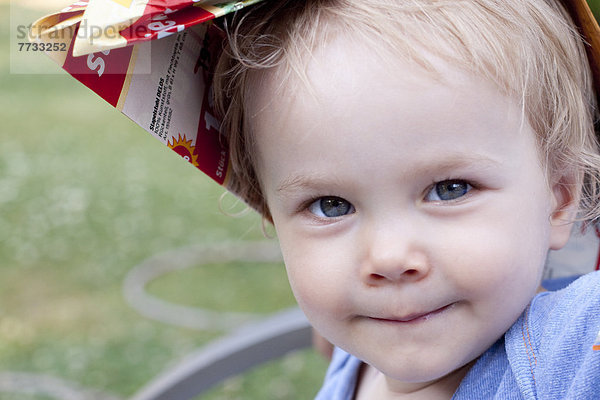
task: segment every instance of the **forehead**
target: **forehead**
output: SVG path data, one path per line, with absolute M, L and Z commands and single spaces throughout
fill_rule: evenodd
M 486 111 L 481 105 L 501 101 L 506 104 L 511 103 L 511 107 L 493 107 L 505 111 L 496 114 L 497 121 L 488 121 L 492 124 L 501 124 L 504 119 L 522 119 L 521 125 L 526 123 L 526 118 L 517 103 L 500 91 L 495 84 L 461 69 L 433 54 L 423 51 L 422 58 L 427 64 L 408 59 L 399 53 L 391 51 L 373 52 L 369 43 L 353 37 L 340 36 L 311 53 L 302 69 L 291 69 L 285 65 L 252 74 L 246 92 L 246 116 L 252 135 L 275 130 L 281 124 L 308 124 L 322 120 L 342 123 L 351 116 L 371 115 L 380 109 L 389 109 L 400 118 L 404 109 L 416 108 L 431 112 L 432 122 L 452 114 L 458 119 L 463 118 L 465 123 Z M 433 106 L 439 96 L 449 97 L 445 103 L 451 108 L 434 111 Z M 381 120 L 382 125 L 390 121 Z M 376 132 L 365 132 L 366 136 Z
M 298 105 L 290 103 L 316 100 L 328 103 L 338 103 L 339 97 L 353 97 L 383 90 L 393 80 L 400 83 L 396 78 L 399 74 L 405 84 L 416 86 L 433 82 L 448 85 L 462 86 L 475 75 L 491 80 L 503 94 L 516 93 L 504 82 L 499 82 L 499 71 L 493 74 L 496 79 L 490 79 L 487 71 L 483 71 L 471 64 L 464 51 L 457 51 L 453 44 L 445 39 L 429 43 L 426 38 L 413 44 L 412 37 L 398 31 L 385 37 L 363 32 L 360 27 L 350 30 L 339 29 L 335 23 L 325 27 L 328 32 L 324 41 L 316 43 L 288 44 L 286 54 L 276 67 L 250 72 L 246 85 L 246 120 L 252 128 L 256 123 L 254 119 L 263 111 L 276 104 L 291 110 Z M 489 64 L 499 64 L 489 59 Z M 431 37 L 433 32 L 427 32 Z M 411 42 L 407 48 L 406 42 Z
M 280 71 L 272 71 L 261 76 L 250 100 L 250 124 L 256 141 L 257 169 L 262 179 L 268 174 L 281 184 L 292 179 L 291 175 L 327 175 L 337 161 L 352 159 L 363 164 L 362 177 L 383 175 L 377 161 L 395 163 L 409 173 L 417 164 L 424 171 L 431 165 L 447 165 L 460 158 L 505 163 L 518 152 L 531 150 L 536 154 L 534 137 L 517 103 L 499 92 L 493 84 L 456 69 L 438 59 L 430 57 L 438 72 L 435 76 L 415 64 L 398 58 L 382 60 L 377 56 L 366 57 L 366 50 L 362 45 L 349 46 L 341 39 L 314 53 L 306 69 L 306 82 L 293 75 L 286 76 Z M 398 154 L 402 154 L 402 164 L 397 163 Z M 526 144 L 522 149 L 516 143 Z
M 253 134 L 270 129 L 262 124 L 265 118 L 271 119 L 269 124 L 297 117 L 301 119 L 314 113 L 327 110 L 332 120 L 337 114 L 330 111 L 337 110 L 342 114 L 346 113 L 344 100 L 363 98 L 374 93 L 381 92 L 388 87 L 392 81 L 397 87 L 399 95 L 409 89 L 449 79 L 459 81 L 465 78 L 465 74 L 429 54 L 427 68 L 408 60 L 402 54 L 389 51 L 372 51 L 370 44 L 354 36 L 342 35 L 310 52 L 307 51 L 305 59 L 302 64 L 283 63 L 277 67 L 252 73 L 248 79 L 245 104 L 247 119 Z M 444 74 L 440 73 L 440 68 L 444 70 Z M 301 113 L 295 112 L 303 108 Z

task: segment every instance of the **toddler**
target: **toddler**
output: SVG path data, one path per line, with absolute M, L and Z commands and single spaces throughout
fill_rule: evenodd
M 537 294 L 547 251 L 561 248 L 568 240 L 574 219 L 592 225 L 599 215 L 600 160 L 593 126 L 596 102 L 584 45 L 559 0 L 271 0 L 249 8 L 228 19 L 229 45 L 221 58 L 215 83 L 216 102 L 223 116 L 222 132 L 227 136 L 233 156 L 228 186 L 275 225 L 293 292 L 312 325 L 337 348 L 318 399 L 600 399 L 600 274 L 583 276 L 564 290 Z

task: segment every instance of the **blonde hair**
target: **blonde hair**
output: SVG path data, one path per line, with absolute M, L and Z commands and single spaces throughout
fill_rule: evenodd
M 367 41 L 375 51 L 391 51 L 430 70 L 434 70 L 423 54 L 424 49 L 467 71 L 475 73 L 495 83 L 502 92 L 519 100 L 524 114 L 537 136 L 538 145 L 544 166 L 550 171 L 573 174 L 583 186 L 580 208 L 582 220 L 592 221 L 600 217 L 600 159 L 594 128 L 596 101 L 590 70 L 582 40 L 562 6 L 555 0 L 305 0 L 267 0 L 227 19 L 228 44 L 219 61 L 215 81 L 215 100 L 222 117 L 222 133 L 228 141 L 231 153 L 231 164 L 227 187 L 269 220 L 270 216 L 255 169 L 253 136 L 246 109 L 246 101 L 257 73 L 275 68 L 287 74 L 295 74 L 306 82 L 305 67 L 311 53 L 324 45 L 335 35 L 349 33 Z

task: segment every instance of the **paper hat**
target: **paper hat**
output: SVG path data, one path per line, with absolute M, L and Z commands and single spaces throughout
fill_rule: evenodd
M 586 41 L 586 50 L 593 77 L 595 91 L 600 105 L 600 27 L 586 0 L 561 0 Z
M 219 124 L 212 107 L 211 85 L 212 73 L 222 47 L 224 36 L 222 30 L 206 22 L 260 1 L 256 0 L 234 1 L 212 0 L 81 0 L 58 12 L 40 19 L 31 25 L 30 38 L 66 71 L 185 159 L 222 185 L 226 185 L 229 153 L 219 134 Z
M 236 1 L 208 0 L 81 0 L 55 14 L 40 19 L 31 26 L 30 39 L 39 43 L 43 50 L 68 72 L 181 156 L 220 184 L 227 186 L 227 173 L 229 165 L 229 150 L 219 134 L 219 122 L 213 112 L 211 90 L 211 75 L 222 46 L 223 34 L 221 30 L 205 22 L 260 1 L 256 0 Z M 593 74 L 596 93 L 600 93 L 600 28 L 585 0 L 561 0 L 587 41 L 586 49 Z

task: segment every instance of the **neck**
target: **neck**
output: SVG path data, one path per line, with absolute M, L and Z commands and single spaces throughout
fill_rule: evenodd
M 373 367 L 366 364 L 361 368 L 358 385 L 355 397 L 356 400 L 370 399 L 393 400 L 450 400 L 458 388 L 460 383 L 475 361 L 470 363 L 442 377 L 432 381 L 420 383 L 416 383 L 402 382 L 388 377 Z

